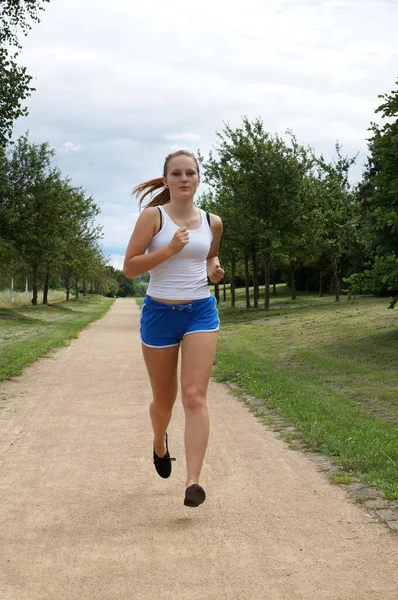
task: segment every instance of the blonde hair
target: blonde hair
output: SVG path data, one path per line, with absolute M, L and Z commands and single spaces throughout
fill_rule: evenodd
M 145 207 L 152 207 L 166 204 L 166 203 L 170 202 L 170 193 L 168 187 L 166 187 L 162 178 L 167 176 L 167 171 L 170 160 L 178 156 L 188 156 L 195 160 L 199 176 L 199 165 L 197 159 L 191 152 L 184 150 L 179 150 L 166 157 L 163 169 L 163 177 L 155 178 L 134 187 L 131 194 L 137 196 L 141 210 L 144 199 L 149 195 L 152 196 L 156 193 L 152 200 L 145 205 Z

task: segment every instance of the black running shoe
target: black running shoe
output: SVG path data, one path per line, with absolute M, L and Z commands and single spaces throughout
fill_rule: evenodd
M 184 505 L 188 507 L 197 507 L 205 501 L 206 495 L 204 489 L 198 484 L 194 484 L 186 488 L 185 498 L 184 501 Z
M 175 458 L 170 458 L 168 447 L 168 437 L 166 432 L 166 454 L 161 458 L 156 455 L 155 450 L 153 450 L 153 460 L 157 472 L 162 478 L 166 478 L 170 477 L 172 468 L 171 461 L 175 461 Z

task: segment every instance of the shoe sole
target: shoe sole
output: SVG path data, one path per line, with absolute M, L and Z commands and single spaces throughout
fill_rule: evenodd
M 201 486 L 197 484 L 193 484 L 186 489 L 184 502 L 184 506 L 191 507 L 196 507 L 203 503 L 206 499 L 206 495 L 204 490 Z

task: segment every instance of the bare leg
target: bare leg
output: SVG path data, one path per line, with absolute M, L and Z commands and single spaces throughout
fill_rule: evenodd
M 218 332 L 190 333 L 183 338 L 181 376 L 182 400 L 185 413 L 185 442 L 187 473 L 186 487 L 198 482 L 208 442 L 209 432 L 209 421 L 206 394 L 215 356 Z
M 166 453 L 165 438 L 165 434 L 171 418 L 173 408 L 176 398 L 178 385 L 177 382 L 177 367 L 179 346 L 175 346 L 167 348 L 150 348 L 142 344 L 143 354 L 150 380 L 153 394 L 153 400 L 150 406 L 150 415 L 154 436 L 155 451 L 158 457 L 163 457 Z

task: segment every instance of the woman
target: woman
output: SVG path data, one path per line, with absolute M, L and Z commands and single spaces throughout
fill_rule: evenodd
M 199 165 L 194 155 L 182 150 L 166 156 L 162 178 L 154 179 L 138 186 L 133 191 L 142 203 L 146 196 L 158 192 L 139 217 L 127 248 L 124 264 L 124 274 L 131 279 L 148 271 L 151 277 L 141 316 L 141 337 L 143 353 L 153 392 L 150 414 L 154 436 L 153 458 L 156 470 L 164 479 L 171 475 L 171 460 L 168 448 L 167 430 L 177 393 L 177 366 L 179 350 L 181 344 L 181 390 L 185 419 L 185 444 L 187 473 L 184 506 L 196 507 L 204 502 L 206 494 L 199 482 L 200 474 L 208 442 L 209 422 L 206 395 L 215 355 L 219 326 L 218 312 L 215 299 L 210 293 L 207 282 L 207 275 L 212 283 L 218 283 L 224 275 L 217 256 L 222 232 L 222 222 L 218 216 L 206 213 L 194 205 L 194 197 L 200 182 Z

